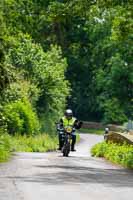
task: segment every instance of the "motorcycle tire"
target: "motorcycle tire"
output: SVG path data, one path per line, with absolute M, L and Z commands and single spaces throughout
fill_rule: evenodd
M 70 144 L 69 143 L 67 144 L 63 147 L 63 155 L 64 157 L 68 157 L 70 150 Z

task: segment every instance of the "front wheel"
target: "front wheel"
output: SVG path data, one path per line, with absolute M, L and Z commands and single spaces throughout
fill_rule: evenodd
M 63 151 L 62 149 L 63 155 L 64 157 L 68 157 L 70 150 L 70 143 L 65 144 L 63 147 Z

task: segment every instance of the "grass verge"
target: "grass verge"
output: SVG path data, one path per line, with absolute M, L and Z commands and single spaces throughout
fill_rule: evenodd
M 10 156 L 11 148 L 11 137 L 7 134 L 3 134 L 5 135 L 0 134 L 0 162 L 2 162 L 7 161 Z
M 44 152 L 53 151 L 57 149 L 58 139 L 57 137 L 51 137 L 47 134 L 42 134 L 35 136 L 25 136 L 27 135 L 22 136 L 20 135 L 10 136 L 7 134 L 2 134 L 4 135 L 0 135 L 0 162 L 4 162 L 8 160 L 12 152 Z M 80 140 L 80 136 L 77 132 L 77 142 L 81 141 Z
M 57 137 L 51 137 L 47 134 L 42 134 L 35 136 L 24 136 L 18 135 L 14 136 L 10 136 L 7 134 L 2 134 L 4 135 L 0 135 L 0 162 L 4 162 L 8 160 L 12 152 L 46 152 L 55 150 L 57 147 Z
M 104 131 L 104 129 L 91 129 L 85 128 L 81 128 L 79 132 L 82 133 L 92 134 L 103 135 Z
M 28 136 L 30 137 L 17 135 L 16 136 L 11 139 L 13 139 L 12 141 L 13 147 L 13 151 L 20 152 L 43 152 L 52 151 L 56 149 L 57 145 L 57 138 L 55 137 L 51 137 L 47 134 L 39 134 L 41 135 L 33 136 Z
M 133 147 L 132 145 L 122 144 L 124 145 L 119 145 L 114 143 L 110 143 L 102 142 L 103 143 L 99 143 L 92 147 L 91 152 L 92 156 L 101 157 L 103 157 L 110 161 L 114 163 L 119 164 L 125 167 L 133 169 Z

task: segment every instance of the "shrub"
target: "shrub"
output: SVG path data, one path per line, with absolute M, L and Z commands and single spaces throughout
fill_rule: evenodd
M 7 133 L 3 133 L 3 129 L 0 128 L 0 162 L 7 160 L 9 157 L 11 149 L 11 142 L 10 137 Z
M 66 105 L 66 97 L 70 94 L 70 89 L 69 82 L 66 80 L 65 75 L 67 68 L 67 61 L 63 58 L 61 48 L 54 46 L 50 47 L 49 51 L 45 52 L 42 47 L 38 44 L 34 43 L 30 36 L 26 34 L 18 34 L 17 38 L 14 38 L 14 44 L 13 48 L 10 48 L 8 53 L 6 57 L 6 62 L 14 66 L 23 73 L 24 78 L 26 77 L 29 81 L 39 93 L 36 97 L 37 91 L 34 95 L 33 89 L 31 87 L 29 88 L 33 96 L 32 100 L 37 111 L 39 117 L 42 124 L 41 130 L 45 132 L 52 132 L 52 131 L 54 124 L 53 122 L 59 118 L 62 115 Z M 21 95 L 18 92 L 17 95 Z M 31 99 L 31 94 L 29 98 Z
M 12 141 L 14 149 L 12 150 L 16 151 L 21 152 L 23 151 L 28 152 L 44 152 L 48 151 L 55 150 L 57 145 L 57 138 L 55 137 L 50 137 L 49 135 L 45 134 L 38 134 L 40 135 L 32 136 L 27 137 L 26 135 L 22 136 L 20 135 L 16 135 L 16 136 L 11 139 L 13 139 Z
M 36 104 L 37 99 L 38 101 L 39 96 L 39 92 L 40 92 L 36 85 L 30 82 L 31 81 L 23 80 L 20 75 L 19 73 L 19 75 L 18 80 L 15 82 L 10 83 L 10 84 L 4 91 L 1 98 L 2 98 L 3 105 L 4 104 L 5 104 L 16 101 L 21 101 L 19 100 L 23 101 L 23 99 L 26 100 L 24 99 L 29 99 L 33 107 L 34 106 L 35 108 Z
M 12 134 L 18 133 L 23 134 L 29 134 L 27 135 L 38 133 L 39 129 L 39 123 L 36 114 L 33 110 L 31 105 L 28 100 L 24 100 L 22 103 L 22 101 L 18 101 L 11 103 L 7 104 L 3 107 L 3 111 L 6 123 L 7 123 L 7 128 L 9 133 Z
M 3 129 L 0 128 L 0 162 L 3 162 L 7 160 L 10 156 L 12 151 L 21 152 L 43 152 L 52 151 L 56 149 L 58 140 L 57 141 L 57 137 L 51 137 L 47 134 L 41 134 L 33 136 L 29 136 L 25 135 L 23 136 L 19 134 L 15 134 L 15 136 L 11 136 L 4 132 L 3 133 Z
M 100 157 L 104 157 L 109 160 L 115 163 L 120 164 L 124 166 L 129 168 L 133 168 L 133 147 L 132 145 L 122 144 L 124 145 L 119 145 L 114 143 L 110 143 L 102 142 L 103 143 L 99 143 L 94 146 L 91 150 L 92 157 L 93 156 Z

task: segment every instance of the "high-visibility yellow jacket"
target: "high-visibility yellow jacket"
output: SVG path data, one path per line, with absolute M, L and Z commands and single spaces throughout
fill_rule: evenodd
M 73 127 L 76 121 L 76 118 L 72 117 L 69 121 L 65 116 L 63 117 L 62 118 L 62 122 L 64 127 L 72 126 Z

